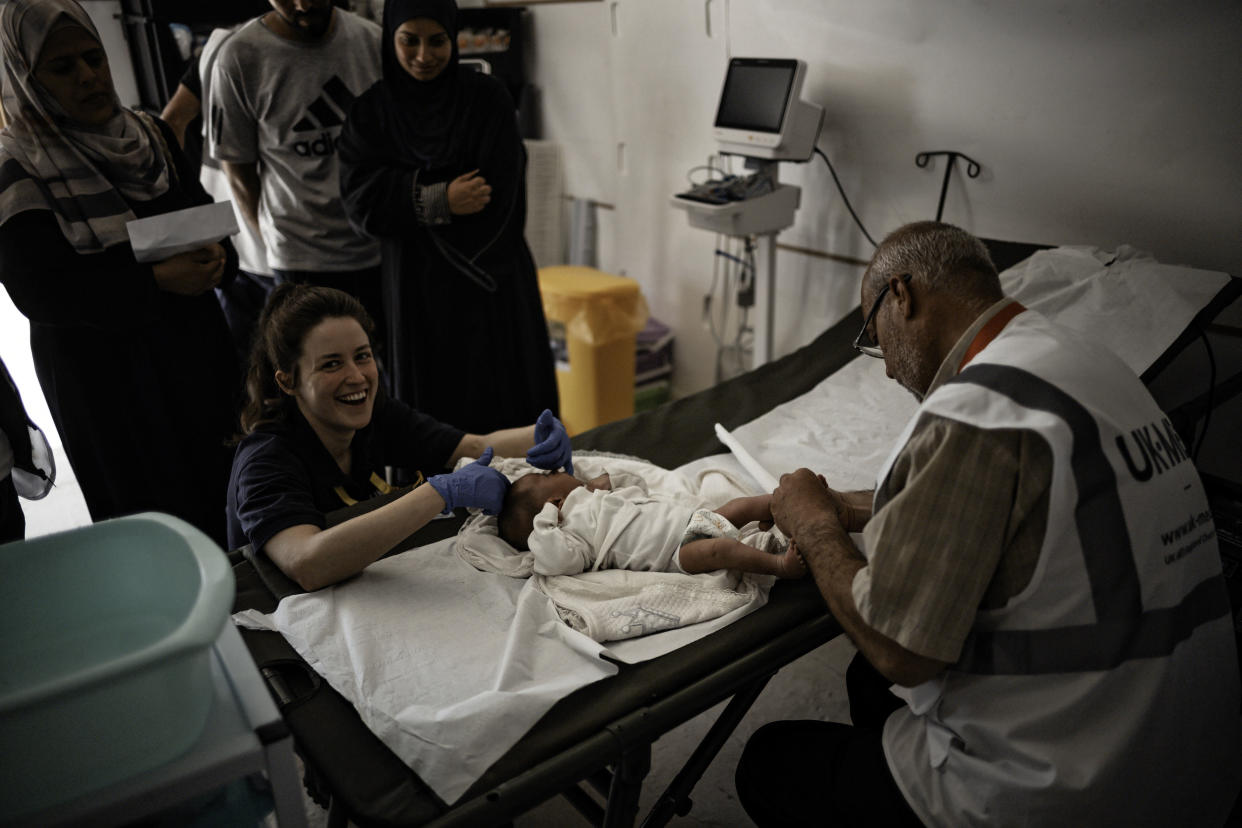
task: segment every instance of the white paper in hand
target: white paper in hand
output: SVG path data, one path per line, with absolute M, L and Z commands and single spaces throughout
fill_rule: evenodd
M 223 201 L 185 209 L 128 222 L 126 226 L 137 262 L 161 261 L 175 255 L 194 250 L 219 241 L 238 232 L 239 228 L 231 201 Z

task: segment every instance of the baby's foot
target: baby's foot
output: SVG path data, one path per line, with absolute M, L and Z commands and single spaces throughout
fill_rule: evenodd
M 796 543 L 791 539 L 786 550 L 782 556 L 779 566 L 779 577 L 783 578 L 794 579 L 805 577 L 808 573 L 808 569 L 804 560 L 797 548 Z

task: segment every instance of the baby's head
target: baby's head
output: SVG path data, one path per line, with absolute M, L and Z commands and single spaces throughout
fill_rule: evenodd
M 573 490 L 585 484 L 566 472 L 537 473 L 533 472 L 517 479 L 508 489 L 498 519 L 499 536 L 515 548 L 522 551 L 528 550 L 528 538 L 533 528 L 533 520 L 547 502 L 555 503 L 559 510 L 562 501 Z

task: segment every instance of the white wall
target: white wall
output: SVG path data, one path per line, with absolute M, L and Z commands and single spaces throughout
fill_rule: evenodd
M 677 328 L 677 393 L 688 393 L 711 383 L 715 347 L 701 323 L 702 298 L 711 279 L 713 236 L 690 228 L 668 197 L 685 187 L 685 172 L 714 151 L 710 128 L 728 56 L 792 56 L 808 61 L 804 96 L 827 110 L 819 146 L 829 155 L 871 234 L 877 238 L 907 221 L 934 217 L 944 167 L 916 168 L 913 157 L 922 150 L 954 149 L 970 155 L 984 166 L 977 180 L 955 173 L 943 217 L 983 236 L 1057 244 L 1136 245 L 1163 260 L 1242 274 L 1242 64 L 1234 55 L 1242 37 L 1242 5 L 1232 0 L 804 0 L 608 0 L 532 6 L 535 84 L 540 88 L 544 137 L 563 144 L 568 194 L 617 205 L 600 215 L 599 267 L 638 279 L 656 316 Z M 856 306 L 858 267 L 782 250 L 778 257 L 777 354 L 787 353 Z M 871 248 L 854 227 L 821 160 L 782 167 L 781 178 L 804 188 L 797 224 L 779 236 L 783 244 L 866 259 Z
M 121 18 L 122 11 L 119 0 L 79 0 L 98 30 L 107 54 L 114 85 L 123 105 L 131 107 L 137 106 L 140 101 L 133 63 Z

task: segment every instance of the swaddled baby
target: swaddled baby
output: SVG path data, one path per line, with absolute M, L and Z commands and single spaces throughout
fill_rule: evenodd
M 697 509 L 650 492 L 638 478 L 614 489 L 608 473 L 584 483 L 568 473 L 556 472 L 547 474 L 531 473 L 517 479 L 510 487 L 498 519 L 500 536 L 516 549 L 533 552 L 533 571 L 542 575 L 574 574 L 602 569 L 621 569 L 694 573 L 731 569 L 788 578 L 801 577 L 807 572 L 794 544 L 748 524 L 771 527 L 770 494 L 735 498 L 716 510 Z

